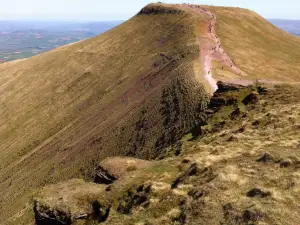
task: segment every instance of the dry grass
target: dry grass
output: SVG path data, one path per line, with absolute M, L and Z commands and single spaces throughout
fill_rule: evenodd
M 148 168 L 153 165 L 153 163 L 145 160 L 137 159 L 126 157 L 110 157 L 103 160 L 100 164 L 100 166 L 104 169 L 110 174 L 117 178 L 118 178 L 129 172 L 136 171 L 134 170 L 139 170 Z
M 204 16 L 192 14 L 187 11 L 178 10 L 178 6 L 158 6 L 159 13 L 143 12 L 116 28 L 98 37 L 63 47 L 29 59 L 0 64 L 0 190 L 1 224 L 27 224 L 32 221 L 32 213 L 28 208 L 28 202 L 37 189 L 45 185 L 76 178 L 90 179 L 94 168 L 98 162 L 108 156 L 127 155 L 143 158 L 154 158 L 159 154 L 160 149 L 167 146 L 193 127 L 204 120 L 202 113 L 206 106 L 208 98 L 204 90 L 209 88 L 201 78 L 199 60 L 199 46 L 195 36 L 201 36 L 202 26 L 208 19 Z M 204 166 L 214 166 L 217 172 L 224 166 L 224 170 L 216 181 L 216 187 L 206 186 L 214 191 L 210 198 L 215 199 L 208 207 L 220 206 L 231 199 L 235 199 L 238 209 L 242 209 L 244 202 L 251 204 L 246 197 L 239 202 L 235 197 L 240 197 L 250 186 L 239 188 L 239 184 L 248 184 L 264 175 L 251 176 L 251 171 L 266 168 L 254 163 L 254 158 L 266 151 L 280 153 L 281 158 L 298 157 L 294 150 L 298 140 L 298 112 L 288 117 L 286 112 L 299 110 L 297 90 L 292 87 L 279 87 L 262 101 L 260 111 L 251 111 L 245 133 L 230 133 L 243 124 L 232 122 L 220 133 L 213 133 L 197 142 L 184 142 L 185 155 Z M 240 9 L 208 7 L 218 16 L 217 32 L 229 54 L 248 75 L 247 79 L 263 79 L 298 82 L 299 60 L 299 38 L 291 36 L 277 29 L 252 12 Z M 133 178 L 123 177 L 115 184 L 119 189 L 115 196 L 122 196 L 123 192 L 133 185 L 148 180 L 157 182 L 158 190 L 163 190 L 151 200 L 158 203 L 147 210 L 134 214 L 137 222 L 147 218 L 154 223 L 168 224 L 177 212 L 177 208 L 187 190 L 185 186 L 175 192 L 165 188 L 178 174 L 177 166 L 182 158 L 176 158 L 134 173 Z M 277 164 L 269 171 L 262 169 L 271 179 L 257 181 L 257 185 L 272 191 L 277 199 L 287 199 L 269 203 L 279 207 L 267 208 L 271 214 L 278 208 L 288 208 L 278 218 L 282 225 L 286 223 L 280 218 L 289 218 L 292 211 L 297 208 L 295 202 L 289 199 L 298 199 L 300 188 L 296 185 L 293 192 L 282 192 L 283 180 L 276 182 L 271 172 L 278 172 L 283 179 L 295 179 L 300 175 L 291 170 L 282 170 Z M 232 80 L 240 78 L 226 71 L 219 78 Z M 119 224 L 125 217 L 115 214 L 112 218 L 111 224 Z M 226 108 L 215 120 L 225 117 L 232 108 Z M 250 126 L 254 119 L 261 121 L 257 128 Z M 222 218 L 221 209 L 215 208 L 216 218 Z M 227 197 L 220 195 L 221 188 L 227 188 Z M 247 168 L 248 163 L 251 168 L 246 171 L 237 171 L 237 167 Z M 126 217 L 124 224 L 132 224 L 132 217 Z M 157 10 L 157 5 L 151 5 L 147 7 Z M 203 222 L 211 220 L 202 215 Z M 259 208 L 266 203 L 257 203 Z M 272 222 L 273 216 L 265 220 Z M 276 115 L 266 115 L 269 111 Z M 218 71 L 217 63 L 214 70 Z M 248 176 L 249 182 L 243 177 Z M 231 185 L 237 188 L 231 190 Z
M 204 127 L 206 134 L 197 140 L 189 140 L 182 138 L 184 151 L 181 156 L 169 158 L 154 162 L 148 167 L 128 172 L 110 186 L 110 191 L 105 193 L 112 203 L 110 214 L 105 224 L 181 224 L 185 217 L 187 224 L 277 224 L 296 224 L 300 223 L 300 217 L 294 213 L 299 207 L 300 194 L 299 177 L 300 154 L 298 150 L 300 137 L 299 131 L 300 127 L 300 102 L 298 97 L 300 90 L 297 86 L 269 86 L 268 94 L 259 96 L 259 102 L 253 105 L 245 106 L 246 116 L 234 119 L 230 119 L 230 110 L 220 110 L 209 119 L 207 127 Z M 117 211 L 120 201 L 128 192 L 136 189 L 142 185 L 151 185 L 147 206 L 142 205 L 134 207 L 130 214 L 124 215 Z M 57 205 L 57 199 L 69 199 L 69 194 L 65 192 L 59 193 L 61 183 L 42 190 L 45 201 Z M 197 163 L 200 172 L 185 178 L 175 189 L 171 189 L 171 182 L 190 167 L 193 163 Z M 220 117 L 225 124 L 222 130 L 213 129 Z M 238 101 L 238 105 L 245 96 L 245 92 L 235 92 Z M 247 193 L 257 187 L 263 193 L 252 196 Z M 266 152 L 272 157 L 267 161 L 258 161 Z M 116 163 L 109 163 L 110 169 L 114 170 L 121 166 Z M 108 162 L 119 161 L 118 157 L 103 161 Z M 66 183 L 65 187 L 72 189 L 72 185 Z M 225 95 L 232 97 L 233 93 L 229 92 Z M 68 201 L 64 200 L 64 205 L 69 205 Z M 85 188 L 86 193 L 91 191 Z M 125 157 L 125 161 L 131 160 Z M 98 197 L 104 194 L 99 193 Z
M 225 49 L 241 69 L 246 72 L 248 76 L 241 78 L 232 74 L 229 78 L 235 80 L 254 80 L 259 79 L 273 81 L 295 82 L 299 82 L 299 75 L 300 65 L 299 61 L 300 57 L 300 38 L 287 33 L 274 26 L 259 15 L 252 11 L 238 8 L 220 7 L 206 7 L 217 15 L 217 33 L 220 37 Z M 224 78 L 223 71 L 219 69 L 217 78 Z
M 152 158 L 159 154 L 159 149 L 179 138 L 200 120 L 198 111 L 205 107 L 207 98 L 202 85 L 197 82 L 193 69 L 193 61 L 199 57 L 199 49 L 195 40 L 193 24 L 194 19 L 187 13 L 154 15 L 141 14 L 108 32 L 98 37 L 63 47 L 29 59 L 1 64 L 0 69 L 0 181 L 1 209 L 0 216 L 2 224 L 22 210 L 28 201 L 29 193 L 36 188 L 49 184 L 73 178 L 82 178 L 89 179 L 97 162 L 108 156 L 121 155 L 135 155 L 142 158 Z

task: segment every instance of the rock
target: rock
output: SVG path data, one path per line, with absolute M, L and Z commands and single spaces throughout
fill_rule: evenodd
M 245 117 L 246 115 L 243 111 L 242 113 L 239 107 L 238 107 L 230 114 L 230 118 L 233 120 L 236 119 L 240 117 Z
M 260 86 L 257 87 L 257 91 L 260 95 L 264 95 L 268 93 L 268 89 L 264 87 Z
M 282 160 L 280 163 L 280 167 L 282 168 L 286 168 L 292 166 L 293 162 L 291 160 L 287 159 L 288 160 Z
M 217 84 L 218 88 L 216 92 L 217 93 L 232 91 L 237 91 L 243 88 L 246 88 L 246 86 L 240 85 L 239 84 L 227 83 L 220 81 L 218 81 Z
M 189 191 L 188 195 L 194 199 L 197 200 L 204 197 L 206 193 L 205 191 L 201 189 L 194 188 L 190 191 Z
M 231 91 L 236 91 L 242 88 L 246 88 L 246 87 L 241 85 L 231 84 L 226 83 L 226 84 L 222 82 L 218 82 L 218 87 L 219 87 L 212 97 L 211 97 L 208 109 L 213 111 L 213 113 L 214 113 L 224 106 L 229 106 L 234 105 L 232 106 L 237 106 L 238 101 L 239 101 L 237 96 L 229 94 L 227 96 L 226 92 Z M 212 114 L 207 114 L 210 115 Z
M 186 171 L 181 174 L 173 181 L 171 185 L 171 189 L 173 189 L 177 188 L 179 184 L 187 181 L 188 179 L 193 177 L 196 176 L 196 181 L 197 185 L 201 185 L 207 183 L 208 183 L 214 179 L 215 177 L 214 173 L 213 175 L 212 169 L 211 167 L 207 167 L 203 169 L 199 169 L 197 163 L 193 163 Z
M 202 129 L 201 131 L 201 126 L 196 126 L 190 130 L 191 134 L 192 134 L 193 138 L 194 139 L 198 137 L 203 134 Z
M 258 93 L 253 91 L 254 92 L 252 92 L 244 98 L 242 102 L 244 105 L 253 104 L 257 103 L 259 99 L 258 96 L 259 94 Z
M 255 209 L 247 209 L 241 212 L 238 212 L 238 210 L 234 209 L 231 203 L 229 203 L 224 206 L 223 207 L 225 223 L 220 223 L 223 224 L 248 224 L 250 225 L 257 224 L 257 223 L 263 216 L 263 215 L 259 210 Z
M 191 176 L 196 175 L 199 170 L 198 165 L 197 167 L 197 163 L 193 163 L 184 173 L 179 176 L 172 182 L 171 187 L 173 189 L 177 188 L 178 185 L 183 182 L 185 178 Z
M 253 126 L 257 127 L 260 123 L 260 121 L 258 120 L 256 120 L 252 122 L 252 126 Z
M 99 166 L 96 170 L 96 173 L 94 178 L 94 182 L 98 184 L 110 184 L 114 182 L 117 178 L 107 172 L 103 167 Z
M 99 223 L 104 222 L 106 221 L 108 217 L 110 212 L 111 206 L 107 207 L 103 206 L 98 200 L 94 200 L 92 203 L 93 212 L 92 213 L 90 217 L 90 219 L 92 219 L 98 222 Z
M 214 114 L 215 113 L 214 110 L 208 109 L 206 109 L 205 112 L 208 116 L 209 114 L 209 116 Z
M 238 100 L 233 97 L 231 97 L 227 98 L 227 97 L 222 95 L 222 94 L 215 93 L 211 99 L 210 100 L 209 107 L 214 113 L 218 110 L 223 106 L 237 105 Z
M 253 223 L 258 221 L 263 217 L 261 212 L 260 212 L 257 210 L 247 210 L 249 209 L 245 210 L 242 214 L 242 221 L 247 224 L 253 224 Z
M 192 162 L 188 159 L 183 159 L 181 163 L 184 164 L 185 164 Z
M 68 211 L 62 211 L 58 209 L 51 209 L 51 208 L 41 204 L 37 201 L 35 199 L 34 204 L 34 205 L 35 223 L 37 225 L 70 225 L 72 224 L 72 220 L 71 215 Z
M 272 194 L 269 192 L 265 192 L 258 188 L 253 188 L 255 189 L 251 189 L 247 194 L 247 197 L 253 198 L 254 197 L 264 198 L 269 196 Z
M 238 139 L 236 136 L 232 135 L 231 135 L 225 139 L 226 142 L 230 142 L 234 141 Z
M 221 96 L 222 97 L 220 97 L 216 95 L 214 95 L 211 99 L 209 104 L 209 108 L 214 109 L 219 109 L 221 107 L 226 105 L 226 99 Z
M 264 163 L 269 162 L 275 162 L 275 158 L 271 155 L 268 153 L 266 153 L 255 161 L 260 162 L 266 162 Z
M 234 134 L 241 133 L 245 132 L 246 128 L 246 126 L 244 125 L 242 126 L 233 132 L 236 133 Z
M 108 217 L 111 205 L 110 200 L 105 192 L 105 185 L 101 185 L 89 183 L 77 179 L 53 185 L 50 185 L 42 189 L 34 201 L 33 211 L 34 211 L 36 225 L 70 225 L 79 220 L 93 220 L 99 222 L 105 221 Z
M 150 200 L 151 185 L 142 185 L 136 188 L 132 188 L 129 190 L 128 191 L 126 195 L 119 199 L 119 204 L 117 208 L 117 211 L 120 213 L 125 214 L 129 214 L 132 210 L 134 207 L 141 206 L 148 207 L 149 203 L 150 205 L 149 198 Z
M 225 121 L 221 121 L 216 123 L 215 123 L 212 129 L 212 132 L 216 132 L 220 131 L 225 127 L 226 123 Z

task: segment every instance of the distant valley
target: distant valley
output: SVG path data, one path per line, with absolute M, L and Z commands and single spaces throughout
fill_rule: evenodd
M 0 63 L 13 60 L 32 57 L 33 56 L 48 51 L 57 47 L 72 43 L 99 35 L 122 23 L 122 21 L 92 22 L 53 22 L 46 21 L 42 22 L 32 21 L 0 21 Z M 269 21 L 281 29 L 286 31 L 296 36 L 300 36 L 300 21 L 294 20 L 289 20 L 271 19 Z
M 2 62 L 31 57 L 38 54 L 45 52 L 60 46 L 96 36 L 120 24 L 122 21 L 96 22 L 91 22 L 87 23 L 79 22 L 51 22 L 43 21 L 45 22 L 29 21 L 0 21 L 0 63 Z

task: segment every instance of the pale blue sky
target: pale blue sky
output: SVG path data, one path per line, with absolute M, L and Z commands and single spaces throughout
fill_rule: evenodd
M 124 20 L 129 18 L 138 12 L 140 9 L 151 1 L 147 0 L 0 0 L 0 19 L 55 19 L 59 20 L 63 19 L 68 20 Z M 236 6 L 251 9 L 257 12 L 267 18 L 298 19 L 300 20 L 300 0 L 189 0 L 191 1 L 177 0 L 166 0 L 162 2 L 175 3 L 179 3 L 186 2 L 198 4 L 220 5 L 231 6 Z

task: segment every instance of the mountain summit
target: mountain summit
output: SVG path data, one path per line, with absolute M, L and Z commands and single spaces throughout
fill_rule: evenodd
M 192 134 L 191 141 L 205 133 L 201 128 L 211 121 L 212 105 L 227 104 L 224 110 L 231 110 L 232 103 L 246 105 L 255 101 L 257 92 L 262 93 L 263 88 L 255 86 L 255 94 L 245 85 L 262 82 L 267 84 L 298 83 L 300 79 L 300 39 L 280 30 L 252 11 L 236 8 L 188 5 L 149 4 L 134 17 L 117 27 L 97 37 L 71 44 L 31 58 L 0 64 L 0 163 L 0 190 L 1 224 L 27 224 L 33 221 L 33 212 L 37 224 L 80 224 L 91 219 L 110 224 L 120 224 L 125 215 L 132 213 L 134 207 L 150 205 L 163 197 L 154 198 L 152 190 L 161 190 L 167 196 L 170 191 L 175 192 L 176 208 L 169 212 L 166 224 L 184 224 L 188 215 L 183 215 L 186 200 L 178 197 L 187 194 L 196 198 L 206 194 L 206 189 L 202 193 L 188 189 L 192 182 L 180 187 L 185 190 L 177 189 L 178 185 L 185 182 L 188 177 L 199 176 L 207 183 L 216 177 L 215 171 L 205 165 L 218 161 L 218 157 L 198 160 L 196 164 L 191 163 L 192 156 L 179 167 L 182 173 L 178 178 L 177 163 L 183 153 L 180 140 L 186 135 Z M 248 221 L 257 221 L 263 216 L 246 208 L 237 221 L 243 221 L 244 217 L 256 217 Z M 232 93 L 233 101 L 213 93 L 227 89 L 238 92 Z M 231 204 L 224 208 L 229 220 L 234 219 L 235 210 Z M 269 197 L 269 193 L 254 189 L 249 196 Z M 158 205 L 149 218 L 162 216 Z M 140 178 L 135 180 L 125 178 L 128 171 L 138 171 L 129 176 Z M 111 192 L 107 183 L 113 183 L 117 188 Z M 101 185 L 77 180 L 100 181 Z M 120 155 L 107 163 L 102 160 Z M 109 217 L 110 212 L 119 212 L 114 217 Z M 240 116 L 244 112 L 236 111 L 234 115 Z M 204 150 L 206 155 L 210 151 L 209 147 Z M 242 180 L 235 185 L 244 185 Z M 40 192 L 39 189 L 50 184 Z M 215 207 L 216 201 L 209 206 Z M 228 154 L 236 155 L 231 150 Z M 132 187 L 133 183 L 141 186 Z M 206 144 L 210 143 L 210 135 Z

